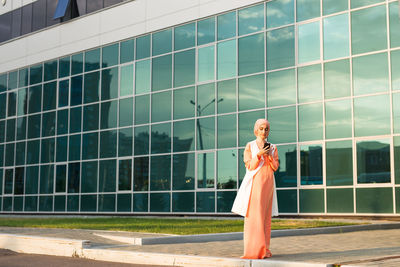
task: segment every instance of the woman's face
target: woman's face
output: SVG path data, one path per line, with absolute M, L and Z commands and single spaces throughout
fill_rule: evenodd
M 265 123 L 261 124 L 260 124 L 257 131 L 257 137 L 262 139 L 266 139 L 268 137 L 270 129 L 269 124 Z

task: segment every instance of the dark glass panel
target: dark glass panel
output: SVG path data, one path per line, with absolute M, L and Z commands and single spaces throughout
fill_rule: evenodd
M 99 10 L 103 8 L 103 0 L 88 0 L 87 3 L 87 7 L 86 12 L 89 13 Z
M 49 163 L 54 162 L 55 144 L 55 139 L 53 138 L 49 138 L 47 139 L 42 139 L 41 148 L 41 163 Z
M 236 191 L 227 191 L 225 192 L 217 192 L 217 212 L 226 212 L 230 213 L 233 203 L 234 200 L 236 195 Z
M 39 29 L 45 28 L 46 24 L 46 0 L 37 0 L 39 1 L 35 1 L 32 3 L 33 7 L 32 20 L 32 31 L 41 30 Z
M 166 153 L 171 152 L 171 123 L 164 123 L 162 124 L 153 124 L 151 128 L 151 152 L 152 154 L 157 153 Z
M 264 33 L 249 36 L 238 39 L 238 67 L 239 75 L 244 75 L 257 72 L 262 72 L 265 68 L 265 59 L 264 61 L 265 46 Z
M 8 90 L 14 89 L 17 88 L 18 84 L 18 72 L 16 71 L 12 71 L 14 72 L 9 72 L 8 81 Z
M 71 90 L 70 97 L 70 105 L 72 106 L 82 104 L 82 76 L 80 75 L 81 76 L 76 76 L 71 78 L 71 85 L 70 92 Z
M 41 165 L 40 170 L 40 194 L 49 194 L 53 193 L 54 172 L 54 165 Z
M 30 114 L 34 113 L 39 112 L 42 110 L 42 85 L 38 85 L 29 88 L 29 103 L 28 105 Z
M 281 164 L 275 174 L 276 187 L 297 187 L 297 149 L 296 145 L 284 145 L 278 147 L 279 162 Z
M 14 170 L 12 169 L 6 169 L 4 172 L 4 194 L 12 194 L 13 192 L 13 188 Z
M 240 78 L 238 84 L 238 107 L 239 111 L 247 110 L 251 109 L 264 108 L 265 106 L 265 78 L 264 73 L 260 75 L 256 75 L 243 78 Z
M 118 182 L 118 190 L 120 191 L 127 190 L 131 190 L 132 188 L 132 160 L 130 159 L 126 159 L 128 160 L 120 160 L 119 163 Z
M 31 167 L 26 167 L 26 171 L 25 190 L 25 194 L 37 194 L 38 192 L 38 175 L 39 167 L 37 166 L 29 166 Z
M 218 148 L 222 148 L 235 147 L 237 143 L 237 118 L 236 114 L 232 114 L 232 115 L 221 116 L 217 117 L 217 144 Z
M 278 190 L 277 193 L 277 198 L 279 205 L 278 204 L 279 212 L 282 213 L 297 213 L 297 190 Z
M 81 204 L 80 211 L 83 212 L 95 212 L 97 209 L 97 195 L 81 195 Z
M 170 197 L 171 199 L 170 193 L 151 193 L 150 196 L 150 211 L 153 212 L 169 212 L 170 210 Z
M 195 23 L 191 23 L 189 24 L 184 25 L 176 27 L 175 26 L 174 33 L 174 51 L 187 48 L 192 47 L 195 45 L 195 35 L 196 27 Z
M 113 101 L 105 102 L 101 103 L 101 111 L 100 128 L 103 129 L 113 128 L 117 127 L 118 106 L 118 100 Z
M 152 156 L 151 159 L 151 163 L 150 186 L 150 190 L 155 191 L 170 190 L 171 184 L 171 157 L 170 155 L 166 155 L 164 156 Z
M 152 91 L 156 91 L 171 88 L 172 86 L 172 56 L 170 53 L 169 55 L 161 56 L 162 57 L 153 58 L 152 63 Z
M 85 134 L 83 135 L 82 146 L 82 159 L 93 159 L 98 158 L 98 132 L 94 132 L 94 133 Z
M 90 105 L 84 106 L 83 115 L 83 130 L 86 131 L 96 130 L 99 129 L 99 104 L 94 104 Z
M 70 135 L 69 138 L 69 161 L 78 160 L 80 160 L 81 152 L 81 135 L 79 134 L 75 135 Z
M 81 132 L 81 128 L 82 112 L 82 107 L 78 107 L 70 109 L 70 120 L 69 131 L 70 133 L 74 133 Z
M 7 94 L 8 96 L 7 116 L 9 117 L 17 115 L 16 114 L 16 105 L 17 93 L 15 92 L 11 92 Z
M 12 11 L 12 21 L 11 38 L 19 37 L 21 35 L 22 25 L 22 8 L 19 8 Z
M 26 143 L 24 142 L 20 142 L 16 144 L 16 165 L 25 165 L 25 159 Z M 3 149 L 0 148 L 0 166 L 2 166 L 2 163 Z
M 387 188 L 356 188 L 356 213 L 368 213 L 372 214 L 383 213 L 393 213 L 393 187 Z
M 354 211 L 354 205 L 353 188 L 342 188 L 340 189 L 328 189 L 327 192 L 327 212 L 330 213 L 353 213 Z
M 217 32 L 218 40 L 221 40 L 226 39 L 232 37 L 236 35 L 236 12 L 231 12 L 218 16 L 217 19 Z
M 195 185 L 195 155 L 193 152 L 188 154 L 179 154 L 173 156 L 173 190 L 193 190 Z
M 134 155 L 138 155 L 147 154 L 149 153 L 149 126 L 143 126 L 139 127 L 135 127 L 134 130 Z
M 265 19 L 264 10 L 264 5 L 263 3 L 258 5 L 249 7 L 248 8 L 240 9 L 238 12 L 238 34 L 241 35 L 249 34 L 255 32 L 260 31 L 264 29 L 264 17 Z
M 68 131 L 68 118 L 69 116 L 68 109 L 63 109 L 65 110 L 59 110 L 57 113 L 57 134 L 66 134 Z
M 57 212 L 64 212 L 66 207 L 65 208 L 66 202 L 66 196 L 64 195 L 58 195 L 54 196 L 54 211 Z
M 265 116 L 265 112 L 264 110 L 260 110 L 258 111 L 249 112 L 243 113 L 239 113 L 239 117 L 238 121 L 239 127 L 239 135 L 238 133 L 239 139 L 239 146 L 246 146 L 247 143 L 255 139 L 253 128 L 254 124 L 258 119 L 266 117 Z M 267 139 L 270 141 L 271 143 L 271 139 Z
M 131 211 L 132 195 L 133 194 L 118 194 L 117 197 L 117 211 L 120 212 L 129 212 Z
M 85 52 L 85 72 L 86 72 L 98 69 L 100 68 L 100 49 L 98 48 L 96 49 L 95 49 Z M 87 3 L 91 2 L 93 1 L 90 1 Z
M 117 98 L 118 96 L 118 67 L 113 67 L 115 68 L 107 69 L 102 71 L 101 86 L 101 100 L 105 100 Z
M 300 189 L 299 199 L 300 207 L 300 212 L 303 213 L 323 213 L 324 211 L 324 190 L 322 189 L 313 189 L 309 190 L 305 189 Z
M 4 119 L 6 116 L 6 103 L 7 95 L 5 92 L 4 94 L 0 94 L 0 119 Z
M 131 126 L 133 123 L 133 99 L 132 97 L 130 98 L 120 99 L 119 102 L 119 125 L 120 127 L 127 126 Z
M 10 119 L 8 120 L 7 120 L 6 137 L 6 142 L 13 141 L 15 141 L 15 130 L 16 124 L 15 126 L 16 120 L 17 119 Z
M 209 212 L 214 213 L 215 211 L 215 192 L 196 192 L 196 211 L 199 212 Z
M 102 68 L 104 68 L 116 65 L 117 63 L 118 65 L 119 53 L 119 43 L 114 44 L 110 45 L 109 45 L 102 48 Z
M 97 187 L 98 167 L 98 161 L 92 161 L 88 162 L 82 162 L 82 167 L 81 188 L 81 192 L 84 193 L 97 192 Z
M 349 185 L 353 185 L 353 170 L 352 147 L 352 143 L 349 139 L 349 141 L 328 142 L 326 144 L 326 186 Z
M 167 91 L 165 92 L 154 94 L 152 94 L 152 106 L 151 104 L 152 115 L 151 113 L 152 122 L 156 122 L 165 121 L 171 120 L 171 99 L 172 93 L 171 91 Z
M 64 137 L 59 137 L 57 138 L 56 151 L 56 161 L 58 162 L 67 161 L 68 142 L 68 137 L 66 136 L 62 136 Z
M 218 102 L 217 100 L 218 113 L 224 113 L 236 111 L 236 79 L 231 79 L 233 80 L 228 80 L 220 82 L 218 82 L 217 87 L 217 96 Z
M 29 73 L 29 72 L 28 68 L 24 68 L 26 69 L 20 69 L 19 72 L 19 87 L 23 87 L 28 85 Z
M 17 140 L 22 140 L 26 139 L 26 127 L 27 117 L 19 117 L 17 120 L 17 126 L 16 124 L 17 132 Z M 1 133 L 1 129 L 0 131 Z
M 116 171 L 117 171 L 116 160 L 104 160 L 99 162 L 99 192 L 115 192 L 116 190 L 116 180 L 117 176 Z
M 68 166 L 68 193 L 79 193 L 79 189 L 80 173 L 80 163 L 78 162 L 76 163 L 69 163 Z
M 32 30 L 32 6 L 33 5 L 29 4 L 22 7 L 22 19 L 21 34 L 23 35 L 31 32 Z
M 70 75 L 70 56 L 66 56 L 68 57 L 60 58 L 59 61 L 59 78 L 62 78 Z
M 5 92 L 7 89 L 7 73 L 4 73 L 0 75 L 0 93 Z
M 172 198 L 172 211 L 175 212 L 194 212 L 194 192 L 179 192 L 177 193 L 173 193 Z
M 15 144 L 13 143 L 7 143 L 5 147 L 6 151 L 5 152 L 5 161 L 4 165 L 7 166 L 13 166 L 14 164 L 15 146 Z
M 210 118 L 197 119 L 197 148 L 198 150 L 211 149 L 215 148 L 215 117 L 208 117 Z
M 69 104 L 69 80 L 64 80 L 59 82 L 59 86 L 58 103 L 58 107 L 62 107 L 70 105 Z
M 194 84 L 195 80 L 195 62 L 196 60 L 195 49 L 190 49 L 192 50 L 188 50 L 174 54 L 174 87 L 178 87 L 187 85 Z
M 136 60 L 137 60 L 151 56 L 150 55 L 150 34 L 143 36 L 136 39 Z
M 150 112 L 149 113 L 150 107 L 150 95 L 141 95 L 143 96 L 139 96 L 135 97 L 135 110 L 134 115 L 135 113 L 135 119 L 134 124 L 137 125 L 149 122 Z
M 71 57 L 72 66 L 71 67 L 71 75 L 78 74 L 83 72 L 83 53 L 78 53 L 80 54 L 76 54 Z
M 66 165 L 56 165 L 55 184 L 55 192 L 57 193 L 62 192 L 66 192 L 66 171 L 67 173 Z
M 149 157 L 137 157 L 135 158 L 134 159 L 134 191 L 146 191 L 148 190 L 149 178 Z
M 7 12 L 7 13 L 0 15 L 0 42 L 3 42 L 10 39 L 11 37 L 11 29 L 12 21 L 12 12 Z
M 104 131 L 100 133 L 100 157 L 103 158 L 115 157 L 116 156 L 117 144 L 117 132 L 118 131 L 115 130 L 111 131 Z
M 52 60 L 54 61 L 45 62 L 44 65 L 44 81 L 46 81 L 53 80 L 57 78 L 57 73 L 58 61 L 56 60 Z
M 173 132 L 174 136 L 173 135 L 174 140 L 173 151 L 175 152 L 186 151 L 190 151 L 195 149 L 195 121 L 193 120 L 184 120 L 186 121 L 182 121 L 174 122 L 173 126 L 174 128 Z
M 95 102 L 99 101 L 100 83 L 100 73 L 101 72 L 98 71 L 90 73 L 84 75 L 84 103 L 88 103 Z
M 223 150 L 217 151 L 217 189 L 237 189 L 237 163 L 238 159 L 236 150 L 228 149 L 230 150 Z
M 56 93 L 57 87 L 57 82 L 52 82 L 44 84 L 43 89 L 43 111 L 52 110 L 56 108 L 56 104 L 57 92 Z
M 295 29 L 293 25 L 288 27 L 282 28 L 270 31 L 268 31 L 266 36 L 267 48 L 267 69 L 270 70 L 284 68 L 289 67 L 295 65 Z
M 148 194 L 146 193 L 140 193 L 138 194 L 134 194 L 133 197 L 133 211 L 136 212 L 147 212 L 148 210 Z
M 118 132 L 119 133 L 118 148 L 118 156 L 129 156 L 133 155 L 132 151 L 133 137 L 133 132 L 132 134 L 133 128 L 131 127 L 129 128 L 120 129 Z
M 70 212 L 75 212 L 79 211 L 79 195 L 68 195 L 67 198 L 67 211 Z
M 19 197 L 14 197 L 14 202 L 13 211 L 22 211 L 23 209 L 23 197 L 21 196 Z
M 14 195 L 22 195 L 24 192 L 24 167 L 19 167 L 15 168 L 15 173 L 14 190 Z
M 25 202 L 24 211 L 32 211 L 36 212 L 37 211 L 37 207 L 38 197 L 36 196 L 26 196 L 25 198 Z
M 310 185 L 321 184 L 323 183 L 322 178 L 323 174 L 322 173 L 322 145 L 317 144 L 313 145 L 302 145 L 300 149 L 301 149 L 300 154 L 300 163 L 301 185 Z
M 37 64 L 37 65 L 30 67 L 30 76 L 29 83 L 30 85 L 35 84 L 42 82 L 43 78 L 43 64 Z
M 134 39 L 131 39 L 120 43 L 120 61 L 121 65 L 123 63 L 129 62 L 134 60 Z
M 172 51 L 172 28 L 165 30 L 153 34 L 152 37 L 152 55 L 154 56 L 167 53 Z
M 40 137 L 41 116 L 40 114 L 39 114 L 35 115 L 33 115 L 29 116 L 28 121 L 28 138 L 30 139 Z

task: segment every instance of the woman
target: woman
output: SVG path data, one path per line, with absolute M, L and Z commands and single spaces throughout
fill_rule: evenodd
M 271 222 L 271 217 L 277 215 L 277 206 L 274 177 L 274 172 L 279 166 L 278 152 L 276 146 L 271 144 L 270 146 L 264 147 L 266 143 L 265 139 L 269 136 L 270 126 L 268 121 L 264 119 L 258 119 L 254 126 L 254 133 L 257 138 L 247 144 L 244 153 L 244 161 L 246 168 L 246 174 L 240 187 L 231 211 L 245 217 L 244 230 L 244 255 L 240 258 L 251 259 L 260 259 L 272 257 L 272 255 L 269 249 L 270 244 Z

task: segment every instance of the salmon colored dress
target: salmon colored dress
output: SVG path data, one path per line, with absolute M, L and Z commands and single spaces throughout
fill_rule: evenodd
M 254 176 L 252 186 L 247 214 L 245 217 L 244 230 L 244 255 L 240 258 L 251 259 L 261 259 L 271 257 L 272 255 L 269 249 L 270 245 L 271 229 L 271 222 L 272 204 L 274 188 L 274 171 L 278 170 L 279 164 L 278 152 L 275 145 L 273 155 L 264 155 L 264 164 Z M 260 163 L 261 157 L 255 156 L 253 159 L 252 156 L 250 144 L 247 144 L 244 153 L 244 161 L 247 169 L 251 171 L 256 169 Z

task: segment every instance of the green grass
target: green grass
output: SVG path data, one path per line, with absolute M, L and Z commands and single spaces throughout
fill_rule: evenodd
M 0 226 L 13 227 L 50 228 L 79 229 L 106 230 L 155 233 L 176 234 L 181 235 L 194 234 L 219 233 L 230 232 L 238 232 L 243 231 L 243 220 L 231 220 L 191 219 L 149 218 L 128 218 L 113 217 L 109 218 L 0 218 Z M 353 225 L 349 223 L 313 220 L 298 220 L 286 219 L 282 220 L 272 220 L 272 229 L 291 229 L 334 226 Z

